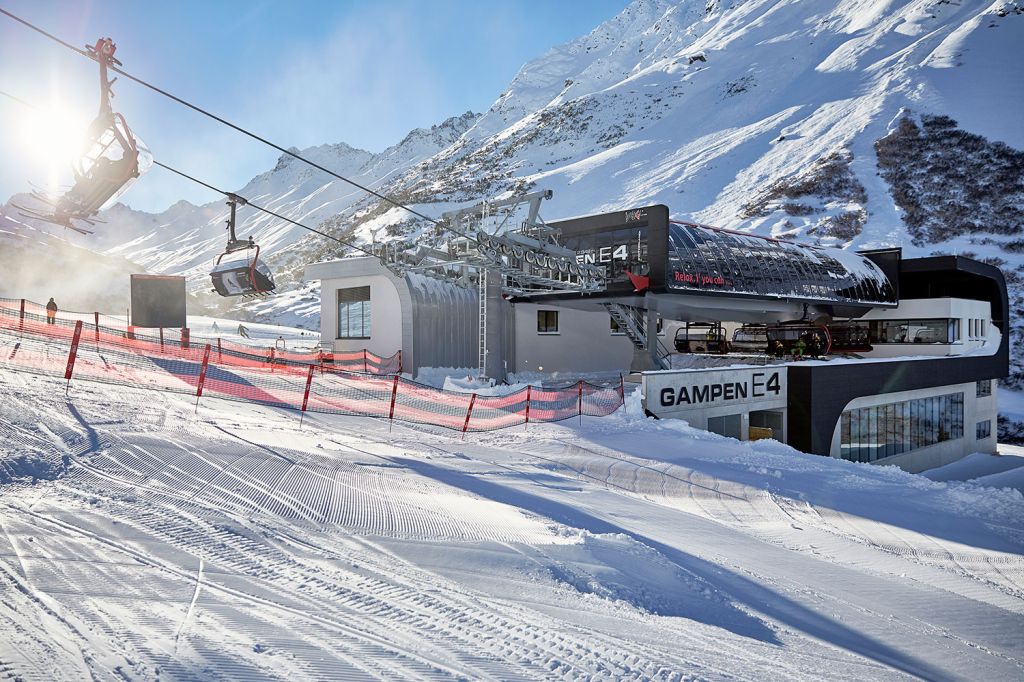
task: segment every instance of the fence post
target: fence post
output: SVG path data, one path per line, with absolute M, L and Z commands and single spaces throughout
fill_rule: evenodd
M 219 337 L 217 338 L 218 360 L 218 364 L 223 364 L 221 338 Z
M 97 353 L 99 350 L 99 314 L 97 310 L 94 313 L 95 341 Z
M 23 331 L 25 312 L 25 306 L 26 300 L 22 297 L 20 305 L 19 330 L 19 331 Z
M 401 374 L 403 370 L 403 358 L 402 351 L 400 348 L 398 351 L 398 369 L 397 374 Z
M 473 393 L 467 410 L 467 414 L 465 419 L 463 431 L 463 439 L 464 439 L 471 417 L 477 394 Z
M 393 386 L 389 414 L 389 434 L 393 424 L 393 418 L 397 395 L 397 391 L 399 380 L 399 375 L 396 374 L 393 379 Z
M 578 409 L 580 421 L 580 424 L 582 424 L 582 410 L 583 388 L 583 380 L 581 379 L 578 383 Z
M 180 336 L 181 334 L 181 344 L 183 349 L 186 350 L 189 348 L 190 340 L 190 329 L 186 327 L 181 329 Z
M 527 395 L 525 417 L 525 425 L 528 426 L 530 413 L 531 399 L 532 385 L 528 384 L 527 389 Z
M 163 327 L 160 327 L 159 330 L 160 348 L 162 353 L 164 350 L 164 334 Z
M 308 371 L 306 381 L 304 394 L 301 408 L 300 421 L 300 429 L 304 419 L 304 415 L 307 409 L 308 402 L 315 365 L 311 364 L 308 367 Z
M 367 351 L 365 348 L 363 351 L 364 369 L 364 373 L 368 373 L 367 364 Z
M 202 394 L 206 376 L 211 346 L 210 344 L 206 344 L 197 385 L 196 398 L 196 413 L 198 409 L 199 399 Z
M 83 324 L 81 320 L 76 321 L 75 329 L 66 367 L 65 376 L 67 381 L 66 390 L 66 396 L 69 388 L 77 353 L 77 351 L 80 340 Z

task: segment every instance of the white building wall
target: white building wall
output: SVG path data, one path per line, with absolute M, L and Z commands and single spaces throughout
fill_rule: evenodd
M 858 321 L 931 319 L 942 318 L 958 320 L 956 342 L 949 344 L 931 343 L 927 344 L 909 343 L 874 344 L 872 351 L 862 354 L 866 357 L 883 358 L 924 355 L 933 356 L 950 356 L 961 355 L 982 348 L 987 342 L 994 353 L 999 345 L 998 330 L 991 322 L 991 308 L 988 302 L 968 299 L 947 298 L 904 300 L 895 308 L 877 308 L 869 311 Z
M 634 355 L 634 345 L 624 333 L 612 333 L 609 313 L 604 308 L 596 305 L 593 311 L 558 306 L 529 303 L 515 303 L 514 309 L 515 372 L 575 372 L 629 371 Z M 555 333 L 542 333 L 537 331 L 537 314 L 539 310 L 558 311 L 559 331 Z M 672 350 L 673 336 L 679 323 L 667 322 L 659 338 L 668 350 Z
M 964 433 L 962 438 L 946 441 L 900 454 L 876 460 L 873 464 L 897 466 L 907 471 L 915 473 L 948 464 L 974 452 L 996 453 L 996 426 L 997 412 L 996 383 L 993 379 L 991 396 L 977 397 L 977 382 L 958 384 L 862 397 L 851 401 L 843 411 L 962 392 L 964 396 Z M 841 458 L 841 420 L 835 425 L 830 452 L 831 457 Z M 980 440 L 976 438 L 976 423 L 990 419 L 991 436 Z
M 380 275 L 366 275 L 323 279 L 321 287 L 321 342 L 329 342 L 334 351 L 356 351 L 366 349 L 380 356 L 390 356 L 402 349 L 402 309 L 397 288 L 387 277 Z M 369 339 L 343 339 L 338 337 L 338 314 L 337 291 L 342 288 L 370 286 L 371 335 Z

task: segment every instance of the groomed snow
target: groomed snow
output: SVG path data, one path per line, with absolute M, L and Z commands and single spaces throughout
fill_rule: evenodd
M 575 679 L 1017 679 L 1024 675 L 1024 529 L 1024 497 L 1021 492 L 930 480 L 898 470 L 804 455 L 772 441 L 743 443 L 691 429 L 685 423 L 642 419 L 636 394 L 616 416 L 467 437 L 379 420 L 308 415 L 301 429 L 296 413 L 203 399 L 197 410 L 189 398 L 74 381 L 66 399 L 63 381 L 4 371 L 0 373 L 0 472 L 23 477 L 0 486 L 0 673 L 30 679 L 325 679 L 356 678 Z

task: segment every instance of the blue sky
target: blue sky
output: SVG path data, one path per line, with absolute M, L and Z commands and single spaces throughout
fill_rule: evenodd
M 455 114 L 486 110 L 523 64 L 554 46 L 584 34 L 625 7 L 627 0 L 504 0 L 500 2 L 465 0 L 379 0 L 204 2 L 181 0 L 172 2 L 5 0 L 4 8 L 77 45 L 94 42 L 100 35 L 113 37 L 126 70 L 288 147 L 343 142 L 376 152 L 396 142 L 414 127 L 427 127 Z M 115 105 L 159 159 L 233 190 L 272 165 L 279 154 L 124 79 L 115 85 Z M 58 96 L 62 109 L 88 124 L 97 107 L 96 65 L 0 15 L 0 89 L 41 105 Z M 0 201 L 35 184 L 46 185 L 47 164 L 42 157 L 38 119 L 4 98 L 0 98 L 0 153 L 6 161 L 0 167 Z M 180 198 L 201 204 L 216 198 L 207 191 L 155 168 L 123 198 L 134 208 L 159 211 Z

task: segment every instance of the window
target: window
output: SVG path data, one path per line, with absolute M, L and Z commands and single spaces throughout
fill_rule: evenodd
M 939 343 L 945 344 L 957 342 L 959 334 L 957 321 L 939 317 L 939 319 L 903 320 L 872 320 L 869 324 L 869 335 L 871 344 L 908 343 L 926 344 Z
M 963 427 L 964 397 L 963 392 L 843 411 L 840 423 L 840 453 L 842 458 L 853 461 L 868 462 L 889 457 L 950 440 L 963 438 Z
M 620 327 L 615 318 L 610 316 L 610 330 L 612 335 L 625 335 L 625 332 Z M 657 333 L 660 335 L 664 334 L 663 327 L 663 321 L 659 314 L 657 322 Z
M 555 334 L 559 333 L 558 316 L 558 311 L 550 310 L 537 310 L 537 332 L 543 334 Z
M 337 290 L 338 314 L 338 339 L 368 339 L 371 335 L 371 319 L 370 286 L 346 288 Z
M 976 440 L 981 440 L 989 438 L 991 435 L 991 419 L 976 423 Z
M 992 396 L 992 380 L 988 380 L 980 380 L 976 382 L 976 397 Z

